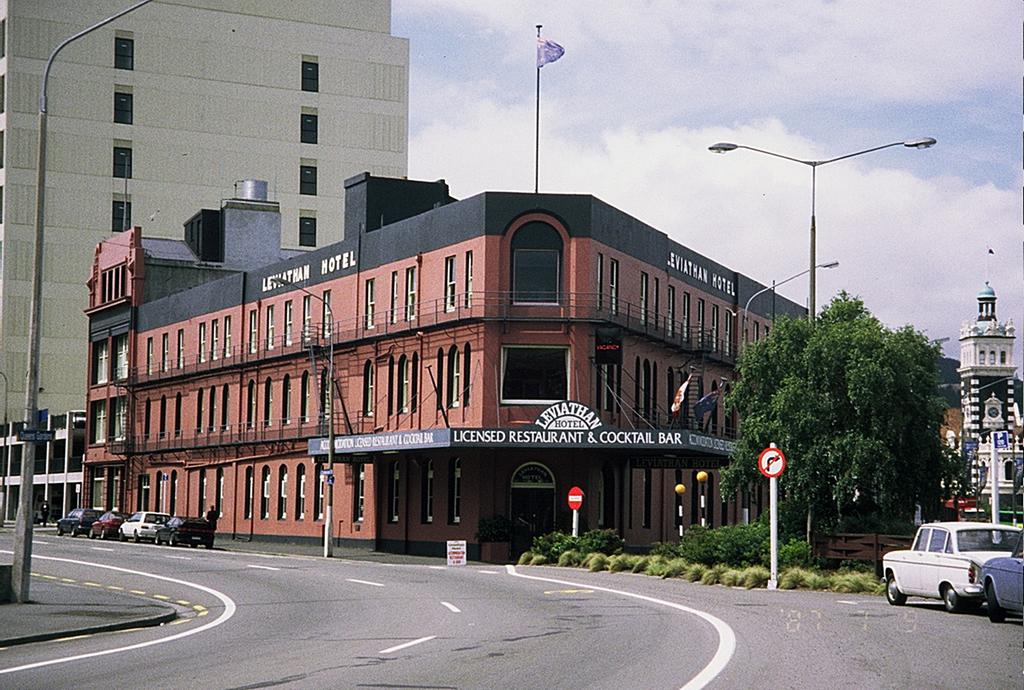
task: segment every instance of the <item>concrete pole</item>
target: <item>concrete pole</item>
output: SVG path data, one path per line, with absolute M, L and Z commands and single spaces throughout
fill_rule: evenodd
M 990 432 L 990 470 L 991 492 L 991 503 L 992 513 L 991 520 L 994 525 L 999 525 L 1000 506 L 999 485 L 999 458 L 995 440 L 995 430 Z
M 778 501 L 777 478 L 772 476 L 769 480 L 770 490 L 770 578 L 767 585 L 768 589 L 773 590 L 777 588 L 778 574 Z

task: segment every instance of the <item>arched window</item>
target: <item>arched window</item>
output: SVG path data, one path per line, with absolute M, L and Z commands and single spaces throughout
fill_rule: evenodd
M 197 392 L 196 413 L 195 434 L 198 435 L 202 432 L 204 412 L 204 389 L 200 388 Z
M 309 419 L 309 371 L 303 371 L 300 384 L 300 423 L 306 423 Z
M 436 358 L 436 367 L 435 378 L 433 382 L 437 400 L 437 410 L 443 409 L 444 401 L 443 393 L 444 379 L 443 375 L 444 371 L 445 352 L 443 348 L 438 348 Z
M 1001 350 L 1000 353 L 1000 364 L 1004 366 L 1007 362 L 1007 353 L 1005 350 Z
M 394 412 L 395 367 L 395 360 L 393 356 L 388 357 L 388 377 L 387 400 L 387 413 L 390 417 Z
M 287 508 L 287 486 L 288 474 L 286 465 L 279 466 L 278 481 L 278 504 L 277 517 L 280 521 L 286 518 Z
M 641 359 L 636 356 L 634 367 L 634 391 L 633 406 L 635 410 L 639 412 L 642 407 L 642 376 Z
M 368 360 L 364 363 L 363 374 L 363 403 L 362 407 L 363 415 L 367 417 L 373 417 L 375 404 L 374 395 L 374 368 L 372 360 Z
M 228 384 L 224 384 L 222 390 L 221 421 L 221 429 L 226 431 L 228 427 L 229 403 L 229 388 Z
M 448 524 L 459 524 L 461 520 L 461 496 L 462 472 L 461 459 L 456 457 L 451 459 L 449 464 L 448 487 Z
M 198 496 L 197 494 L 198 508 L 197 513 L 204 516 L 207 504 L 207 477 L 205 469 L 201 469 L 198 474 Z
M 452 345 L 448 351 L 447 362 L 447 394 L 446 403 L 449 408 L 456 408 L 460 406 L 461 402 L 461 390 L 462 386 L 461 373 L 461 359 L 459 350 L 456 345 Z
M 558 303 L 560 294 L 561 275 L 562 239 L 558 232 L 548 224 L 540 222 L 528 222 L 518 229 L 511 241 L 512 267 L 512 283 L 513 301 L 517 303 Z
M 427 459 L 423 461 L 421 471 L 421 522 L 425 524 L 433 523 L 434 476 L 434 465 L 432 460 Z
M 319 383 L 319 417 L 321 425 L 327 423 L 328 407 L 328 396 L 330 393 L 328 386 L 327 371 L 326 369 L 321 372 Z
M 989 352 L 989 364 L 993 366 L 996 362 L 996 354 L 994 350 Z
M 718 422 L 719 414 L 717 414 L 720 406 L 716 403 L 711 409 L 710 413 L 710 430 L 711 434 L 716 435 L 718 432 Z M 718 390 L 718 385 L 717 381 L 713 381 L 711 387 L 712 394 Z
M 294 516 L 296 520 L 303 520 L 305 516 L 306 490 L 306 472 L 304 463 L 300 463 L 297 467 L 296 476 L 296 495 Z
M 651 418 L 651 392 L 652 374 L 650 360 L 644 359 L 642 366 L 642 406 L 643 416 L 646 420 Z
M 416 412 L 418 405 L 419 375 L 419 361 L 417 353 L 413 353 L 411 361 L 411 373 L 410 396 L 410 407 L 411 411 Z
M 1013 460 L 1008 460 L 1004 464 L 1003 480 L 1008 481 L 1013 481 Z
M 245 475 L 244 513 L 244 519 L 252 519 L 254 480 L 253 468 L 251 466 L 246 468 Z
M 169 500 L 169 511 L 173 514 L 177 513 L 176 505 L 178 474 L 177 470 L 172 470 L 170 475 Z
M 400 490 L 400 467 L 398 461 L 393 461 L 388 464 L 388 522 L 393 523 L 397 522 L 399 517 Z
M 209 413 L 208 418 L 207 431 L 211 432 L 215 431 L 216 417 L 216 407 L 217 395 L 216 386 L 211 386 L 209 393 Z
M 174 433 L 175 437 L 181 437 L 182 396 L 181 393 L 176 393 L 175 404 Z
M 253 428 L 255 424 L 256 408 L 256 399 L 255 384 L 254 380 L 249 380 L 247 390 L 246 424 L 247 428 Z
M 263 466 L 262 470 L 261 485 L 261 512 L 260 510 L 261 519 L 269 519 L 270 495 L 270 470 L 269 466 Z
M 265 380 L 264 391 L 264 403 L 263 420 L 264 426 L 270 426 L 272 418 L 272 381 L 270 377 Z
M 281 416 L 281 423 L 284 425 L 290 424 L 290 409 L 291 383 L 290 376 L 286 374 L 283 378 L 282 387 Z
M 463 352 L 463 370 L 462 374 L 463 382 L 463 398 L 462 402 L 464 407 L 468 407 L 470 403 L 471 371 L 471 345 L 467 342 L 464 347 Z
M 409 411 L 409 371 L 408 360 L 406 356 L 401 355 L 398 361 L 398 379 L 397 383 L 398 387 L 397 399 L 398 401 L 398 412 L 405 413 Z

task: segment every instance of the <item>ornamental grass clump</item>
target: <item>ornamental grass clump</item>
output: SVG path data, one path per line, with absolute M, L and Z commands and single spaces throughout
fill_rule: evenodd
M 811 571 L 798 567 L 792 567 L 782 572 L 779 578 L 778 585 L 779 589 L 783 589 L 790 590 L 805 587 L 807 579 L 812 574 Z
M 810 570 L 804 581 L 804 587 L 811 590 L 820 591 L 828 589 L 830 582 L 828 577 L 821 573 Z
M 742 581 L 743 575 L 741 570 L 733 569 L 727 569 L 721 576 L 719 579 L 719 584 L 729 587 L 735 587 L 740 585 Z
M 700 580 L 702 584 L 709 585 L 718 584 L 721 580 L 722 575 L 728 570 L 728 567 L 722 564 L 717 564 L 706 571 Z
M 576 550 L 570 550 L 562 553 L 559 557 L 557 563 L 559 567 L 579 567 L 583 558 L 582 554 Z
M 531 551 L 527 551 L 522 553 L 517 561 L 517 565 L 529 565 L 533 558 L 535 554 Z
M 741 573 L 742 580 L 740 584 L 748 589 L 766 587 L 767 583 L 770 578 L 770 573 L 769 569 L 762 566 L 752 566 L 743 570 Z
M 609 561 L 609 557 L 605 554 L 598 552 L 590 554 L 588 558 L 589 564 L 589 570 L 592 572 L 600 572 L 606 570 L 608 567 Z
M 681 558 L 675 558 L 668 560 L 663 571 L 660 576 L 664 579 L 680 577 L 685 573 L 689 563 Z
M 643 556 L 638 556 L 631 569 L 631 573 L 645 573 L 652 562 L 659 557 Z
M 836 592 L 849 593 L 875 593 L 878 589 L 879 583 L 872 573 L 858 572 L 839 572 L 829 576 L 829 589 Z
M 701 581 L 705 573 L 709 567 L 701 563 L 693 563 L 688 566 L 684 575 L 685 579 L 691 582 L 696 582 Z
M 632 571 L 635 564 L 640 558 L 639 556 L 627 554 L 617 554 L 609 558 L 608 568 L 609 572 L 615 572 Z
M 537 566 L 544 565 L 548 563 L 548 557 L 542 554 L 535 554 L 531 560 L 530 559 L 529 565 L 533 566 Z

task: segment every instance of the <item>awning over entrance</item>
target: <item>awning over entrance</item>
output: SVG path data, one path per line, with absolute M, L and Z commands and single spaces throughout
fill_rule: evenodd
M 693 431 L 677 429 L 622 429 L 603 425 L 595 412 L 585 405 L 570 400 L 551 405 L 541 413 L 535 424 L 516 428 L 469 428 L 433 429 L 340 436 L 335 438 L 334 454 L 346 455 L 440 448 L 495 448 L 528 449 L 543 448 L 642 451 L 671 455 L 696 453 L 727 458 L 736 444 L 730 440 Z M 326 455 L 328 447 L 328 438 L 316 438 L 309 441 L 308 453 L 313 456 Z

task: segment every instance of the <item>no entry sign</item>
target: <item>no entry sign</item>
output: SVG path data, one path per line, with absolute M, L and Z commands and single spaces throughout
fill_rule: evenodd
M 584 497 L 584 493 L 581 488 L 577 486 L 574 486 L 569 490 L 567 500 L 569 508 L 573 510 L 579 510 L 582 506 Z

